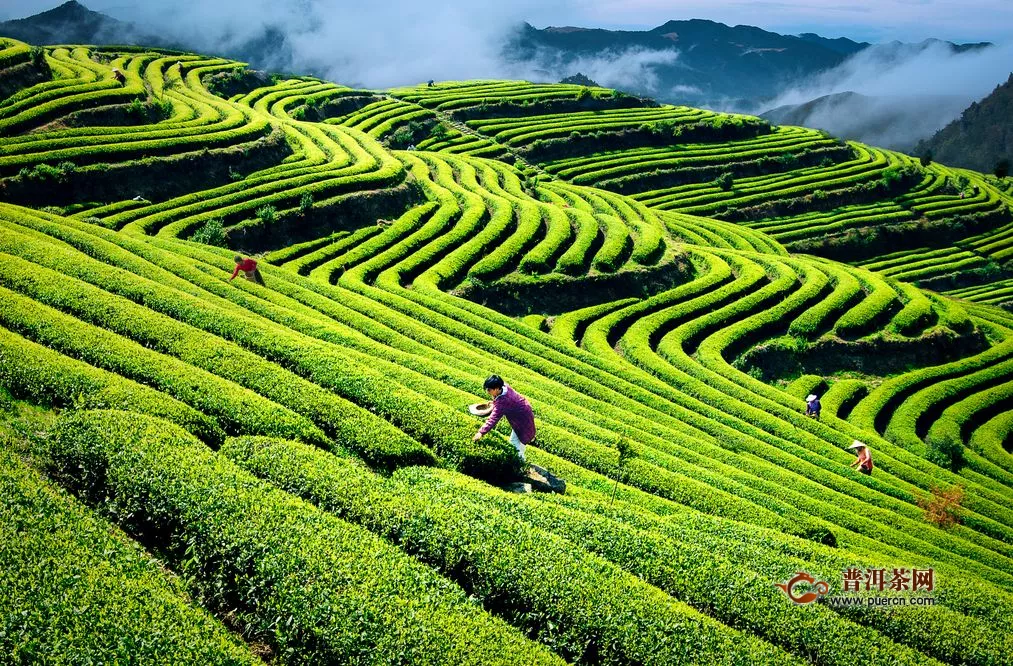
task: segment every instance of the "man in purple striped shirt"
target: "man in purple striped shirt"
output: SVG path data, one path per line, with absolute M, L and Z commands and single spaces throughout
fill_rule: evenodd
M 493 407 L 491 414 L 473 438 L 473 441 L 478 441 L 496 425 L 502 417 L 506 417 L 511 427 L 510 441 L 515 447 L 522 462 L 525 462 L 525 446 L 533 441 L 536 435 L 533 412 L 529 401 L 511 388 L 498 375 L 492 375 L 484 382 L 484 388 L 492 399 Z

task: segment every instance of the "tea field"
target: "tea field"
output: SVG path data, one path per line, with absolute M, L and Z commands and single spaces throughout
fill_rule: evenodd
M 351 88 L 309 77 L 259 74 L 227 59 L 143 48 L 58 45 L 41 48 L 0 39 L 0 220 L 0 659 L 3 663 L 400 664 L 1010 664 L 1013 653 L 1013 223 L 1009 182 L 758 118 L 666 105 L 606 89 L 509 81 L 442 82 L 381 91 Z M 531 400 L 539 429 L 527 459 L 567 479 L 566 494 L 506 492 L 520 470 L 506 422 L 475 443 L 479 420 L 467 411 L 493 372 Z M 816 602 L 795 604 L 782 588 L 801 571 L 829 587 Z M 236 251 L 257 258 L 266 285 L 231 277 Z M 876 465 L 870 476 L 851 467 L 855 438 L 869 444 Z M 803 413 L 810 392 L 822 396 L 821 419 Z

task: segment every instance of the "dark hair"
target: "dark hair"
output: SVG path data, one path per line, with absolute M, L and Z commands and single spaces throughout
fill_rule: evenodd
M 237 255 L 234 256 L 234 261 L 237 263 L 244 261 L 242 256 L 237 254 Z
M 503 380 L 496 374 L 490 376 L 486 379 L 484 383 L 484 387 L 486 390 L 493 389 L 501 389 L 504 384 Z

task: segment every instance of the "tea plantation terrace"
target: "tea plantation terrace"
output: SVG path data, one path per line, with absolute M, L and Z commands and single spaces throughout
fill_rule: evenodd
M 1006 664 L 1013 653 L 1013 418 L 1013 323 L 1002 243 L 1009 234 L 1009 196 L 995 179 L 760 119 L 658 104 L 605 89 L 508 81 L 445 82 L 383 91 L 354 89 L 307 77 L 266 77 L 239 63 L 192 54 L 123 47 L 26 45 L 5 39 L 0 49 L 0 82 L 22 81 L 26 62 L 37 70 L 0 104 L 0 585 L 0 650 L 15 662 L 546 664 Z M 532 401 L 539 431 L 527 459 L 567 479 L 565 495 L 504 493 L 520 466 L 503 426 L 473 443 L 479 421 L 465 409 L 494 371 Z M 932 606 L 794 605 L 777 586 L 803 570 L 838 587 L 843 571 L 933 569 Z M 229 280 L 236 250 L 257 256 L 266 285 Z M 959 486 L 949 526 L 928 519 L 925 506 Z M 855 438 L 870 445 L 877 465 L 870 476 L 850 468 Z M 822 419 L 805 417 L 803 397 L 823 395 Z M 945 276 L 948 294 L 918 286 Z

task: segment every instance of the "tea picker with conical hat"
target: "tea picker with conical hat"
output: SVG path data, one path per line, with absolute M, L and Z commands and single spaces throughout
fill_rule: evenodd
M 806 399 L 807 406 L 806 407 L 806 415 L 819 420 L 820 418 L 821 404 L 817 395 L 811 394 Z
M 848 448 L 855 451 L 857 455 L 856 459 L 851 463 L 850 467 L 857 467 L 859 471 L 866 475 L 870 475 L 874 466 L 872 459 L 871 452 L 868 446 L 859 440 L 855 440 Z

